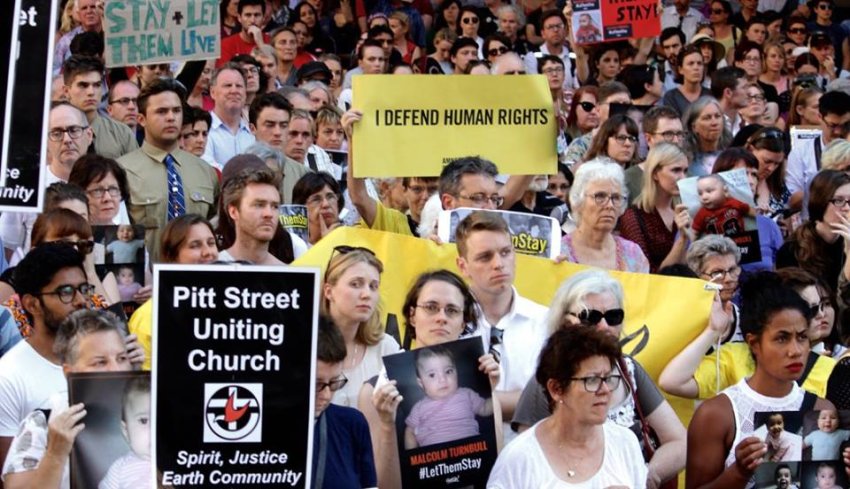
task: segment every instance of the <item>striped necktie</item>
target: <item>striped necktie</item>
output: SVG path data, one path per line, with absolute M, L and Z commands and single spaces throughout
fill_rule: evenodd
M 181 177 L 176 167 L 176 162 L 171 154 L 167 154 L 164 160 L 167 171 L 168 199 L 168 219 L 169 221 L 186 213 L 185 204 L 185 199 L 183 185 Z

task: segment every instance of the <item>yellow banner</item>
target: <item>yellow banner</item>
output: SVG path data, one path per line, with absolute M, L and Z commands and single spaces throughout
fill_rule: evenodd
M 453 160 L 466 156 L 478 155 L 495 162 L 501 174 L 552 174 L 556 172 L 556 123 L 550 90 L 544 75 L 508 76 L 456 76 L 434 75 L 399 76 L 385 75 L 363 75 L 353 77 L 353 107 L 363 111 L 363 120 L 354 127 L 355 177 L 438 176 L 444 166 Z
M 714 292 L 705 290 L 702 280 L 612 271 L 612 275 L 624 285 L 626 321 L 624 337 L 634 336 L 623 349 L 629 353 L 633 353 L 652 377 L 656 379 L 667 362 L 706 327 Z M 401 308 L 406 294 L 419 273 L 444 267 L 459 274 L 456 264 L 457 251 L 454 244 L 439 245 L 429 240 L 372 230 L 343 227 L 334 231 L 296 261 L 295 265 L 320 267 L 323 273 L 334 246 L 343 245 L 367 247 L 376 253 L 385 266 L 380 285 L 382 309 L 390 321 L 397 321 L 402 339 L 405 335 Z M 568 277 L 587 267 L 570 263 L 555 264 L 552 260 L 516 254 L 516 287 L 521 295 L 548 307 L 559 285 Z

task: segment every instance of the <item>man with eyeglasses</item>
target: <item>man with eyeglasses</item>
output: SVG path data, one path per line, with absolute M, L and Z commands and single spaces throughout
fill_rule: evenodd
M 695 9 L 690 7 L 690 0 L 674 0 L 672 5 L 663 8 L 661 19 L 661 23 L 662 29 L 672 27 L 680 29 L 685 35 L 685 43 L 689 43 L 695 34 L 698 24 L 705 20 L 703 15 Z
M 821 136 L 807 145 L 798 144 L 793 145 L 787 159 L 785 183 L 792 194 L 791 204 L 802 205 L 803 195 L 808 189 L 810 182 L 821 168 L 821 157 L 827 146 L 833 141 L 845 138 L 848 134 L 848 124 L 850 124 L 850 95 L 841 91 L 829 91 L 820 97 L 819 112 L 821 116 Z
M 50 407 L 48 403 L 52 396 L 67 389 L 63 372 L 61 360 L 54 350 L 54 344 L 59 327 L 72 312 L 88 307 L 88 300 L 94 292 L 94 286 L 89 284 L 84 269 L 84 256 L 71 246 L 63 243 L 47 243 L 32 249 L 16 267 L 14 284 L 23 308 L 33 327 L 31 335 L 18 343 L 0 359 L 0 465 L 5 459 L 12 439 L 18 431 L 21 421 L 34 410 Z M 128 355 L 133 363 L 141 364 L 145 357 L 133 335 L 125 340 Z
M 110 89 L 108 93 L 108 100 L 107 111 L 110 117 L 116 121 L 126 125 L 133 131 L 136 136 L 137 143 L 141 143 L 144 138 L 144 132 L 139 130 L 138 119 L 138 103 L 139 87 L 135 84 L 125 79 L 114 84 Z
M 430 197 L 438 192 L 439 184 L 439 179 L 436 177 L 402 177 L 402 184 L 404 191 L 404 196 L 407 202 L 408 210 L 406 214 L 409 227 L 413 236 L 420 237 L 418 230 L 422 217 L 422 212 L 426 203 Z
M 45 181 L 46 186 L 59 182 L 67 182 L 74 165 L 79 158 L 85 155 L 92 141 L 93 135 L 85 115 L 80 109 L 66 102 L 61 102 L 52 106 L 49 112 L 47 134 L 47 171 Z M 6 259 L 10 259 L 17 249 L 29 250 L 30 246 L 30 236 L 38 213 L 23 213 L 3 212 L 0 216 L 0 239 L 2 239 Z
M 222 39 L 221 44 L 220 57 L 216 62 L 216 68 L 228 62 L 235 56 L 242 54 L 249 55 L 254 48 L 263 45 L 268 45 L 270 41 L 269 35 L 262 32 L 261 27 L 267 3 L 263 0 L 239 0 L 237 8 L 238 12 L 238 19 L 242 29 L 237 33 Z
M 547 10 L 541 16 L 539 27 L 543 42 L 540 47 L 538 52 L 527 53 L 524 58 L 527 73 L 538 73 L 538 64 L 541 58 L 547 55 L 558 56 L 563 62 L 564 76 L 563 89 L 578 89 L 577 81 L 572 72 L 572 62 L 569 51 L 565 45 L 567 20 L 559 10 Z
M 473 212 L 461 221 L 456 230 L 455 236 L 458 252 L 457 265 L 461 273 L 470 283 L 470 289 L 476 300 L 480 315 L 476 333 L 481 335 L 485 350 L 494 354 L 499 360 L 502 373 L 494 393 L 499 399 L 503 418 L 505 443 L 517 436 L 509 424 L 522 391 L 535 372 L 538 355 L 545 341 L 545 317 L 547 308 L 519 295 L 513 284 L 515 276 L 516 258 L 507 225 L 501 217 L 481 212 Z
M 76 107 L 85 113 L 87 123 L 94 135 L 93 144 L 95 153 L 106 158 L 116 159 L 137 149 L 138 145 L 133 132 L 128 126 L 109 117 L 103 117 L 98 113 L 103 87 L 103 75 L 105 68 L 102 61 L 93 57 L 75 55 L 68 58 L 63 65 L 64 92 L 70 104 Z
M 656 105 L 645 113 L 642 123 L 642 129 L 646 139 L 648 150 L 660 143 L 670 143 L 680 147 L 684 145 L 686 137 L 679 113 L 674 108 L 663 105 Z M 629 205 L 633 205 L 638 199 L 643 189 L 644 175 L 644 161 L 636 165 L 632 166 L 624 171 L 625 181 L 629 196 Z
M 724 121 L 726 128 L 734 136 L 740 129 L 742 120 L 739 112 L 748 105 L 747 88 L 750 84 L 747 80 L 745 71 L 740 68 L 727 66 L 719 69 L 711 74 L 711 93 L 718 101 L 724 116 Z

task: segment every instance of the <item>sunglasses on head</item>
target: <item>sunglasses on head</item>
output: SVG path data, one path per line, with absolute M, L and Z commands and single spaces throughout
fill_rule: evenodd
M 367 248 L 363 247 L 359 247 L 344 245 L 340 245 L 333 248 L 325 270 L 326 275 L 325 280 L 327 280 L 327 271 L 330 267 L 333 260 L 336 255 L 343 255 L 351 253 L 357 251 L 361 251 L 367 253 L 375 258 L 375 253 L 371 250 Z
M 583 325 L 594 326 L 600 323 L 604 319 L 609 326 L 617 326 L 621 325 L 624 319 L 624 309 L 611 309 L 604 312 L 592 309 L 586 309 L 577 314 L 571 312 L 570 314 L 578 318 Z

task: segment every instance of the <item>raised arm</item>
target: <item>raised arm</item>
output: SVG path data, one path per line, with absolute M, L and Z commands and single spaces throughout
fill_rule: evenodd
M 350 199 L 360 215 L 364 220 L 368 227 L 372 227 L 375 221 L 377 213 L 377 204 L 368 194 L 364 179 L 354 177 L 353 124 L 361 120 L 363 113 L 355 109 L 350 109 L 343 114 L 342 119 L 342 124 L 349 141 L 349 152 L 347 178 L 347 186 Z

